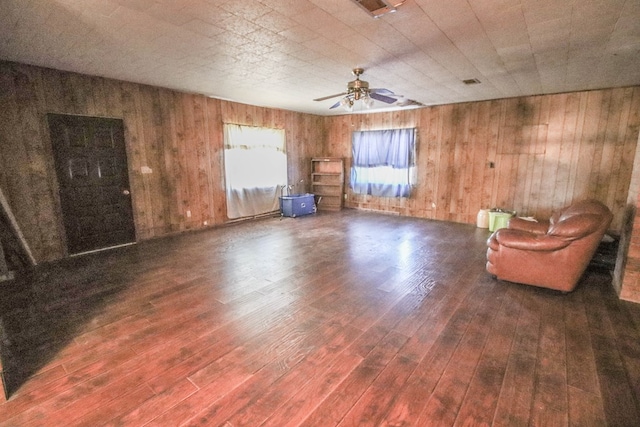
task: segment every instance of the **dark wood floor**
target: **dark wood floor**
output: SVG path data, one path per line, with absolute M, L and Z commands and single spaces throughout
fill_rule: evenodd
M 484 270 L 486 231 L 465 225 L 348 211 L 286 219 L 274 218 L 153 241 L 104 253 L 77 258 L 43 269 L 31 283 L 3 286 L 3 360 L 12 396 L 0 404 L 0 426 L 196 425 L 255 426 L 480 426 L 636 426 L 640 425 L 640 305 L 618 301 L 611 287 L 608 273 L 589 271 L 575 292 L 568 295 L 494 280 Z

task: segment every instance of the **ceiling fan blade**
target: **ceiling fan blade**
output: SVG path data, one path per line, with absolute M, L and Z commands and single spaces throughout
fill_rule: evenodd
M 412 99 L 408 99 L 404 98 L 406 99 L 399 100 L 397 104 L 397 105 L 402 107 L 409 106 L 424 106 L 424 104 L 420 102 L 416 101 Z
M 371 94 L 370 92 L 370 97 L 376 100 L 389 104 L 391 104 L 397 101 L 397 99 L 384 95 L 380 94 L 376 92 L 372 92 Z
M 424 104 L 418 101 L 411 99 L 404 97 L 406 96 L 400 95 L 394 95 L 397 99 L 395 105 L 400 107 L 415 106 L 424 106 Z
M 396 94 L 390 90 L 383 88 L 373 88 L 375 89 L 370 89 L 370 93 L 375 93 L 389 96 L 393 96 Z
M 347 93 L 348 92 L 344 92 L 338 94 L 327 96 L 315 99 L 312 101 L 322 101 L 340 96 L 346 95 Z

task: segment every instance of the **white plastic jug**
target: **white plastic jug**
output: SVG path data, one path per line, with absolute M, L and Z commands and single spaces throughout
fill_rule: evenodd
M 480 228 L 489 228 L 489 210 L 487 209 L 480 209 L 477 215 L 477 227 Z

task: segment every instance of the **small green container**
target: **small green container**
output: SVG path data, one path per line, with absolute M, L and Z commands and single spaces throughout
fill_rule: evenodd
M 493 210 L 489 212 L 489 231 L 493 232 L 501 228 L 506 228 L 508 223 L 509 219 L 514 216 L 515 212 L 505 211 L 495 211 Z

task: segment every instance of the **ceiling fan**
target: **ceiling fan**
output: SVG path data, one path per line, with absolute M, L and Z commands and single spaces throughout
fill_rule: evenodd
M 347 91 L 341 93 L 314 99 L 314 101 L 322 101 L 343 95 L 342 99 L 329 108 L 332 109 L 342 105 L 346 110 L 351 111 L 354 101 L 362 100 L 364 104 L 367 108 L 372 108 L 375 99 L 388 104 L 394 104 L 401 96 L 395 94 L 390 90 L 382 88 L 369 89 L 369 82 L 364 81 L 359 78 L 364 72 L 364 68 L 353 68 L 352 73 L 356 76 L 355 80 L 348 82 Z

